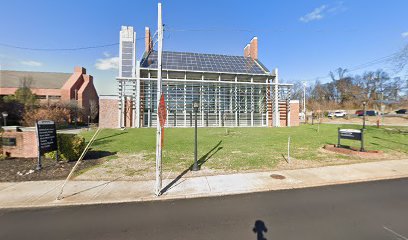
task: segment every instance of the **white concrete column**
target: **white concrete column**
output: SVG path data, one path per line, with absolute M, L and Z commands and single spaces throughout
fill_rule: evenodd
M 265 116 L 266 116 L 265 118 L 266 126 L 269 127 L 269 108 L 268 104 L 270 100 L 271 93 L 269 93 L 273 90 L 271 89 L 271 85 L 268 84 L 268 78 L 266 81 L 267 86 L 266 84 L 265 96 L 265 100 L 266 112 Z M 268 89 L 270 89 L 269 91 L 268 93 Z
M 135 125 L 133 125 L 137 128 L 140 128 L 141 126 L 141 91 L 140 72 L 140 61 L 137 61 L 136 64 L 136 110 Z
M 253 81 L 253 77 L 251 77 L 251 84 L 252 82 L 251 87 L 251 126 L 254 126 L 254 98 L 253 93 L 254 95 Z
M 279 81 L 278 71 L 277 67 L 274 71 L 275 79 L 273 87 L 274 91 L 273 100 L 273 112 L 273 126 L 276 127 L 280 127 L 280 122 L 279 103 L 279 85 L 278 87 Z
M 238 103 L 238 95 L 237 80 L 237 76 L 235 76 L 235 89 L 234 87 L 235 93 L 234 99 L 235 101 L 235 127 L 239 126 L 238 125 L 238 112 L 239 108 Z
M 222 125 L 222 117 L 221 100 L 221 96 L 220 98 L 221 92 L 221 88 L 219 83 L 218 88 L 218 106 L 219 104 L 218 113 L 218 126 L 221 127 Z M 219 74 L 218 80 L 220 83 L 221 79 L 221 74 Z
M 151 78 L 151 74 L 149 70 L 148 75 L 149 80 L 148 83 L 148 95 L 147 93 L 148 99 L 147 98 L 148 102 L 148 127 L 151 127 L 152 125 L 152 121 L 151 117 L 152 111 L 151 113 L 152 103 L 152 86 L 150 78 Z
M 184 102 L 183 106 L 184 112 L 183 110 L 184 114 L 184 127 L 188 126 L 187 125 L 187 107 L 186 100 L 187 92 L 186 88 L 187 90 L 187 86 L 188 85 L 184 84 L 184 94 L 183 98 Z M 187 79 L 186 74 L 185 72 L 184 80 L 186 80 Z
M 200 83 L 200 101 L 201 117 L 201 125 L 203 128 L 204 124 L 204 111 L 203 104 L 204 106 L 203 102 L 204 98 L 203 93 L 203 85 L 204 84 Z M 204 74 L 202 74 L 202 79 L 204 82 Z
M 289 87 L 287 87 L 287 92 L 288 90 L 287 95 L 287 127 L 290 127 L 291 125 L 291 105 L 290 107 L 291 99 L 291 88 Z

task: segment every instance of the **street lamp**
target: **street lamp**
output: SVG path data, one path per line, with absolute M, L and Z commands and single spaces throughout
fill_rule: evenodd
M 4 126 L 7 126 L 7 123 L 6 118 L 8 117 L 8 113 L 6 112 L 2 112 L 2 114 L 4 122 Z
M 195 138 L 194 155 L 194 164 L 192 170 L 194 171 L 198 171 L 199 169 L 197 159 L 197 115 L 199 107 L 199 102 L 198 100 L 194 100 L 193 103 L 193 107 L 195 115 Z
M 365 125 L 366 119 L 365 120 L 366 114 L 366 103 L 364 100 L 363 105 L 363 129 L 367 128 L 366 127 Z

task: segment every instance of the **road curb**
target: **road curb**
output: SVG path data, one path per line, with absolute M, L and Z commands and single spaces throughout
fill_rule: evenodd
M 289 184 L 285 186 L 280 186 L 269 188 L 255 188 L 248 190 L 237 191 L 227 192 L 217 192 L 206 194 L 173 195 L 167 195 L 159 197 L 153 196 L 136 198 L 134 199 L 124 199 L 118 200 L 100 201 L 78 202 L 59 202 L 56 200 L 52 203 L 42 204 L 20 205 L 12 205 L 4 206 L 0 205 L 0 209 L 3 210 L 34 209 L 58 207 L 80 206 L 99 205 L 103 205 L 129 203 L 151 202 L 187 199 L 203 198 L 220 197 L 263 192 L 275 191 L 290 190 L 319 187 L 336 185 L 340 185 L 366 182 L 397 179 L 408 178 L 408 174 L 400 174 L 396 175 L 384 177 L 364 178 L 351 180 L 339 181 L 332 181 L 316 183 L 306 184 Z

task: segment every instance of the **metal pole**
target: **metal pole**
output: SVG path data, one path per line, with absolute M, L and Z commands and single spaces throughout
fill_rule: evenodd
M 39 138 L 38 128 L 38 124 L 36 121 L 36 135 L 37 139 L 38 153 L 38 158 L 36 170 L 38 170 L 38 171 L 42 169 L 41 156 L 41 152 Z
M 361 147 L 360 151 L 363 152 L 365 152 L 364 145 L 364 135 L 365 129 L 361 129 Z
M 303 116 L 305 122 L 306 119 L 306 82 L 303 82 Z
M 366 118 L 366 102 L 363 102 L 363 129 L 367 128 L 366 127 L 365 125 L 366 121 L 365 116 Z
M 339 149 L 340 145 L 340 128 L 338 128 L 338 142 L 337 146 Z
M 160 196 L 162 185 L 162 154 L 161 135 L 162 135 L 158 111 L 159 113 L 159 107 L 160 99 L 162 92 L 162 44 L 163 39 L 162 18 L 162 8 L 161 3 L 158 3 L 158 62 L 157 89 L 156 98 L 157 96 L 156 127 L 156 133 L 157 131 L 156 138 L 156 177 L 155 192 L 156 196 Z
M 198 153 L 197 146 L 197 115 L 198 109 L 195 109 L 195 137 L 194 154 L 194 162 L 193 169 L 191 170 L 196 171 L 200 170 L 198 168 L 197 156 L 198 154 L 197 151 Z
M 288 140 L 288 148 L 287 157 L 288 155 L 287 159 L 288 157 L 288 162 L 290 165 L 290 142 L 291 138 L 289 135 Z

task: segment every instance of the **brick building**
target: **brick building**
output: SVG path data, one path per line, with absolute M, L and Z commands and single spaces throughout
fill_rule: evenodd
M 62 102 L 77 101 L 78 106 L 82 107 L 86 115 L 89 113 L 90 103 L 92 101 L 99 102 L 98 95 L 93 83 L 93 77 L 87 74 L 85 68 L 81 67 L 75 67 L 73 73 L 38 72 L 2 70 L 0 72 L 0 97 L 9 95 L 13 95 L 18 88 L 22 87 L 24 80 L 27 85 L 42 103 Z
M 162 90 L 166 102 L 167 114 L 166 127 L 191 127 L 193 116 L 192 102 L 197 99 L 200 104 L 198 125 L 205 127 L 236 127 L 240 126 L 255 127 L 266 127 L 295 126 L 299 125 L 299 101 L 291 100 L 291 84 L 280 83 L 277 69 L 270 71 L 264 66 L 258 58 L 258 38 L 254 37 L 244 48 L 242 56 L 163 51 L 162 56 Z M 141 60 L 136 61 L 136 33 L 133 28 L 123 26 L 120 33 L 118 90 L 118 94 L 114 96 L 101 96 L 100 103 L 100 127 L 155 127 L 157 122 L 157 105 L 156 101 L 158 62 L 157 64 L 158 52 L 153 49 L 152 39 L 149 28 L 145 28 L 145 51 Z

